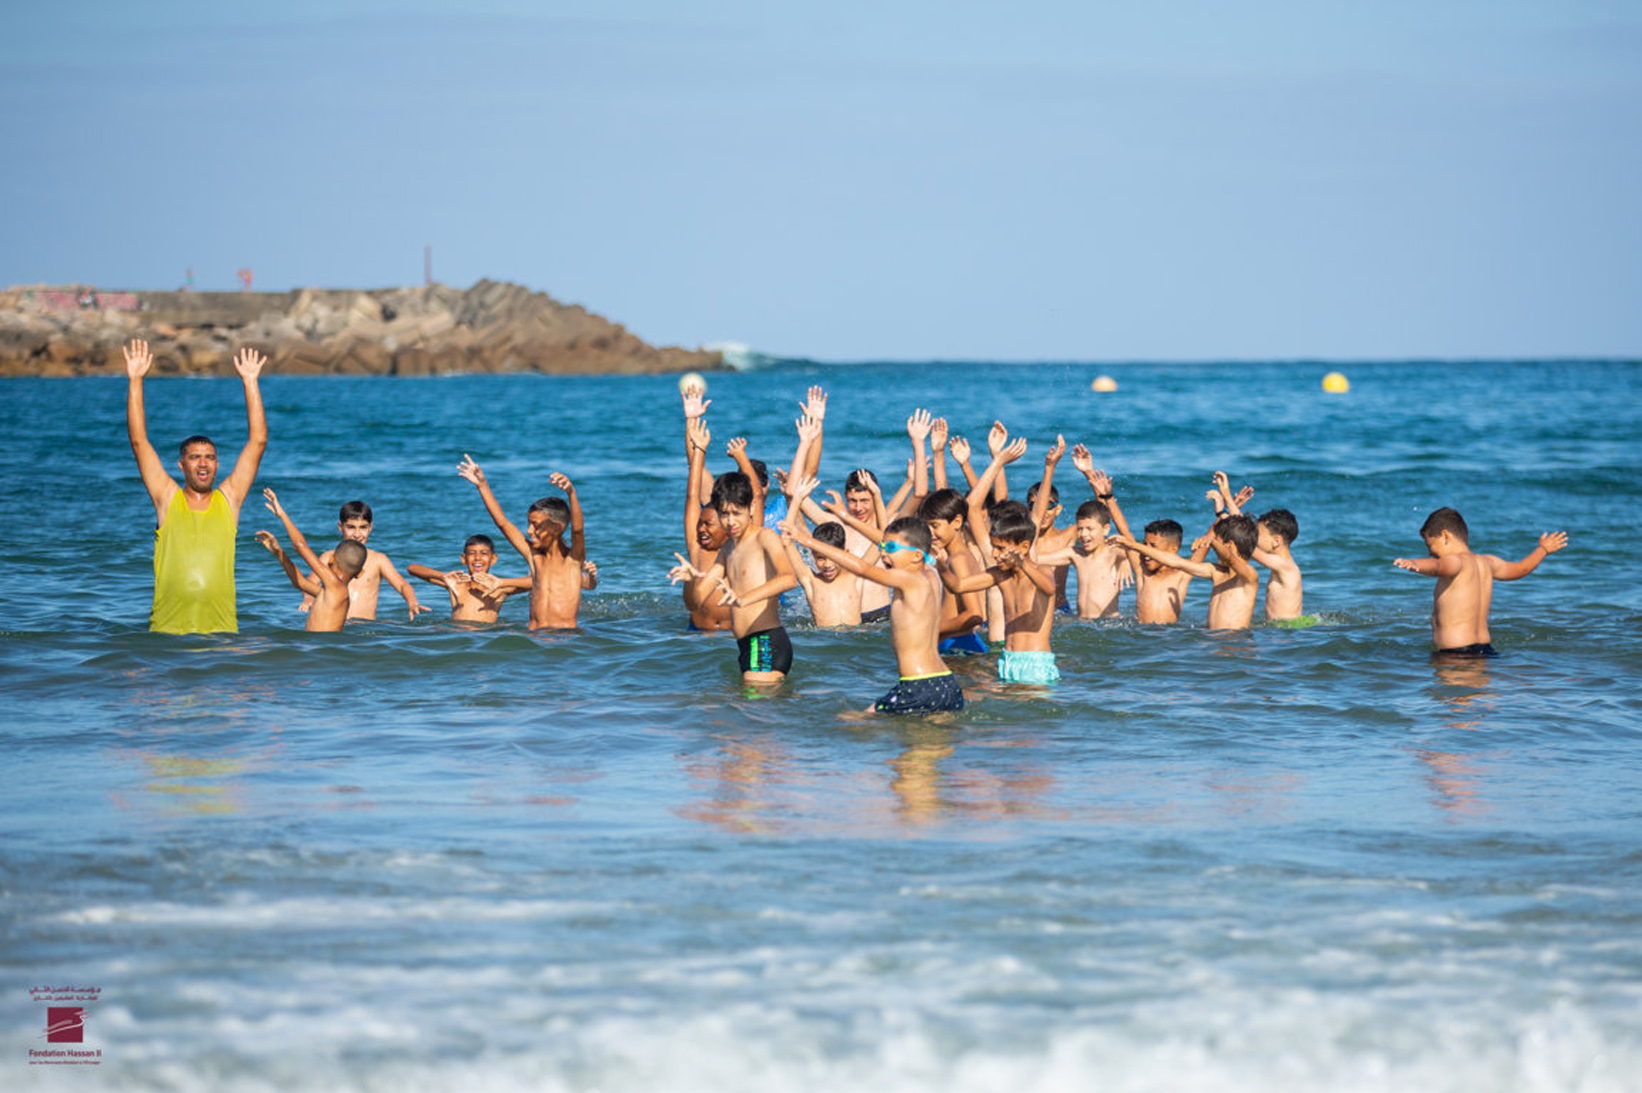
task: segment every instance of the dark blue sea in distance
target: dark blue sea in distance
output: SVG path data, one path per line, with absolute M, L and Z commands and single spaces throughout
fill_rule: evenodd
M 579 484 L 600 581 L 576 632 L 530 635 L 521 598 L 489 630 L 454 627 L 440 611 L 409 624 L 385 587 L 381 621 L 308 636 L 292 588 L 251 534 L 274 523 L 254 502 L 240 523 L 238 636 L 150 636 L 152 516 L 125 439 L 123 378 L 0 382 L 3 764 L 0 829 L 0 1088 L 16 1089 L 718 1091 L 1639 1090 L 1642 1080 L 1642 365 L 1557 362 L 1354 364 L 1349 395 L 1323 393 L 1323 364 L 782 366 L 709 378 L 716 470 L 733 435 L 774 466 L 790 460 L 799 399 L 812 382 L 830 391 L 823 477 L 834 486 L 857 464 L 901 474 L 907 414 L 926 406 L 978 445 L 996 417 L 1033 445 L 1011 485 L 1022 491 L 1056 432 L 1092 448 L 1137 524 L 1167 515 L 1200 530 L 1213 470 L 1296 514 L 1312 629 L 1208 633 L 1201 582 L 1179 627 L 1063 620 L 1053 635 L 1064 679 L 1053 689 L 998 688 L 988 659 L 957 664 L 972 704 L 955 722 L 848 720 L 894 682 L 885 631 L 819 632 L 790 610 L 796 669 L 776 696 L 743 694 L 729 637 L 689 633 L 665 573 L 680 542 L 683 468 L 677 377 L 264 378 L 272 440 L 261 474 L 317 543 L 332 539 L 338 504 L 359 497 L 375 507 L 374 545 L 397 561 L 455 568 L 465 536 L 493 529 L 456 463 L 471 452 L 516 521 L 558 470 Z M 1430 580 L 1393 569 L 1393 557 L 1421 554 L 1420 521 L 1443 504 L 1465 513 L 1476 549 L 1518 559 L 1544 530 L 1567 529 L 1571 544 L 1525 581 L 1495 587 L 1494 660 L 1452 668 L 1429 660 Z M 150 380 L 150 431 L 162 451 L 193 431 L 216 434 L 227 465 L 246 435 L 237 381 Z M 36 1065 L 48 1009 L 33 987 L 96 987 L 83 1030 L 99 1069 Z M 1067 462 L 1059 482 L 1071 509 L 1088 492 Z M 1103 370 L 1121 389 L 1091 393 Z

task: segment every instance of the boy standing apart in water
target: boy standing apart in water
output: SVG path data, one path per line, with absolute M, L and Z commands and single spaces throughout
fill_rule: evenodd
M 527 514 L 529 538 L 507 519 L 479 466 L 466 452 L 457 472 L 477 487 L 487 511 L 509 542 L 527 559 L 532 583 L 528 628 L 533 629 L 574 629 L 586 575 L 583 518 L 574 485 L 563 473 L 550 474 L 549 482 L 566 493 L 568 499 L 542 498 L 531 504 Z M 567 544 L 562 537 L 567 527 L 571 536 Z
M 306 622 L 306 631 L 341 631 L 350 614 L 349 582 L 357 576 L 365 564 L 368 552 L 362 543 L 346 539 L 330 552 L 333 560 L 325 563 L 314 553 L 281 505 L 273 489 L 264 488 L 266 507 L 282 521 L 295 549 L 317 579 L 303 577 L 281 547 L 276 537 L 268 531 L 258 531 L 255 536 L 280 562 L 293 585 L 315 598 Z
M 419 604 L 413 587 L 397 570 L 386 554 L 368 547 L 368 541 L 373 529 L 373 517 L 371 507 L 361 499 L 344 503 L 339 512 L 338 529 L 343 539 L 360 543 L 367 547 L 367 559 L 360 573 L 350 583 L 350 598 L 349 619 L 376 620 L 380 583 L 384 579 L 405 599 L 411 621 L 418 613 L 432 610 Z M 312 598 L 305 596 L 298 609 L 306 613 L 313 603 Z M 335 551 L 327 551 L 319 556 L 322 562 L 329 563 Z
M 941 592 L 939 578 L 927 563 L 932 543 L 927 525 L 917 517 L 900 517 L 885 529 L 885 540 L 880 546 L 882 565 L 869 564 L 838 545 L 823 542 L 803 532 L 803 517 L 796 511 L 818 482 L 810 476 L 795 485 L 791 515 L 785 526 L 784 539 L 807 546 L 820 561 L 825 558 L 858 577 L 886 587 L 893 592 L 889 617 L 900 682 L 873 706 L 873 712 L 884 714 L 923 714 L 963 710 L 963 693 L 938 652 Z
M 1495 556 L 1469 552 L 1467 524 L 1456 510 L 1444 506 L 1429 515 L 1420 531 L 1431 556 L 1419 559 L 1395 558 L 1395 567 L 1437 578 L 1432 613 L 1433 641 L 1437 654 L 1458 657 L 1485 657 L 1495 655 L 1488 627 L 1493 580 L 1510 581 L 1525 577 L 1550 555 L 1567 546 L 1566 532 L 1542 533 L 1534 550 L 1519 562 L 1512 563 Z
M 738 661 L 744 684 L 778 684 L 792 667 L 792 648 L 778 613 L 778 595 L 798 585 L 779 536 L 753 519 L 754 489 L 747 474 L 729 471 L 715 481 L 711 501 L 729 538 L 709 570 L 704 572 L 676 553 L 679 564 L 669 572 L 670 581 L 695 578 L 717 584 L 723 601 L 732 608 L 732 628 L 738 642 Z

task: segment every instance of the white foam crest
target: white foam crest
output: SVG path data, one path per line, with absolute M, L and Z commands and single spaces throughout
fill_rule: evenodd
M 1625 1093 L 1642 1070 L 1642 1041 L 1566 1005 L 1502 1024 L 1471 1011 L 1433 1020 L 1338 997 L 1326 999 L 1300 993 L 1255 1012 L 1223 1006 L 1208 1014 L 1188 1003 L 1167 1026 L 1096 1023 L 996 1040 L 923 1011 L 871 1009 L 831 1017 L 755 1006 L 691 1015 L 540 1020 L 507 1041 L 475 1042 L 437 1030 L 406 1029 L 393 1015 L 358 1006 L 251 1022 L 222 1018 L 186 1037 L 152 1029 L 105 1049 L 104 1075 L 121 1087 L 248 1093 L 270 1089 L 436 1091 L 471 1089 L 499 1093 L 597 1089 L 605 1093 L 872 1090 L 876 1093 L 1084 1093 L 1147 1093 L 1185 1089 L 1249 1093 L 1326 1088 L 1351 1093 L 1494 1091 L 1498 1093 Z M 25 1074 L 22 1089 L 83 1089 L 84 1074 Z M 501 1006 L 483 1014 L 493 1026 L 523 1017 Z
M 355 926 L 363 922 L 443 921 L 447 922 L 525 921 L 610 912 L 613 905 L 607 902 L 536 899 L 480 900 L 461 898 L 381 899 L 290 898 L 236 901 L 212 905 L 153 902 L 119 905 L 99 904 L 59 913 L 50 920 L 75 925 L 172 925 L 230 930 L 263 929 L 268 927 L 309 928 L 332 926 Z

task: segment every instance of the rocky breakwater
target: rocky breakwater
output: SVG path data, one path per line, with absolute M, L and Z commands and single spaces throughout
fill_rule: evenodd
M 134 337 L 150 342 L 158 375 L 230 374 L 232 353 L 245 345 L 269 355 L 275 374 L 418 375 L 533 372 L 560 374 L 654 373 L 723 368 L 718 352 L 650 346 L 618 324 L 520 285 L 484 280 L 464 291 L 441 285 L 369 291 L 306 289 L 285 293 L 101 292 L 85 286 L 13 288 L 0 292 L 0 376 L 124 374 L 121 346 Z

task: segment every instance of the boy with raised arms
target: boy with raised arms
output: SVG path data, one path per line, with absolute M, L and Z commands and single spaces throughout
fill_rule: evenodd
M 1062 509 L 1058 492 L 1052 483 L 1056 467 L 1066 450 L 1065 437 L 1057 435 L 1055 443 L 1046 451 L 1043 478 L 1029 488 L 1026 500 L 1038 530 L 1033 555 L 1038 563 L 1051 569 L 1056 583 L 1056 610 L 1070 611 L 1066 590 L 1071 564 L 1068 552 L 1076 539 L 1076 528 L 1057 529 L 1055 522 Z
M 778 596 L 798 584 L 778 534 L 753 520 L 754 489 L 746 473 L 730 472 L 720 476 L 714 483 L 712 503 L 729 537 L 710 569 L 704 571 L 690 563 L 682 554 L 675 554 L 679 564 L 668 573 L 672 582 L 693 578 L 713 583 L 720 589 L 722 601 L 732 608 L 732 629 L 738 639 L 738 662 L 744 684 L 778 684 L 792 667 L 792 647 L 779 617 Z
M 873 705 L 873 712 L 884 714 L 925 714 L 963 710 L 963 693 L 937 651 L 941 597 L 940 580 L 926 563 L 932 547 L 928 526 L 916 517 L 901 517 L 890 524 L 879 547 L 881 564 L 869 564 L 838 546 L 826 543 L 804 532 L 801 517 L 794 513 L 785 525 L 784 538 L 808 547 L 819 559 L 826 558 L 856 576 L 892 590 L 889 618 L 899 677 L 897 685 Z M 807 477 L 794 485 L 794 501 L 802 501 L 816 486 L 814 477 Z
M 984 572 L 960 579 L 953 571 L 950 557 L 937 558 L 947 590 L 959 595 L 995 586 L 1001 592 L 1005 647 L 998 663 L 998 678 L 1005 682 L 1046 684 L 1061 678 L 1049 643 L 1054 616 L 1055 587 L 1051 574 L 1028 557 L 1038 529 L 1029 512 L 1020 502 L 1003 501 L 994 505 L 988 519 L 984 502 L 1002 468 L 1026 452 L 1024 437 L 1009 443 L 1002 423 L 995 423 L 988 444 L 997 453 L 969 496 L 969 526 L 983 554 L 990 554 L 995 563 Z
M 486 510 L 511 545 L 528 561 L 531 583 L 529 629 L 568 629 L 576 626 L 580 599 L 587 577 L 582 510 L 573 484 L 562 472 L 549 475 L 549 482 L 566 493 L 568 499 L 540 498 L 527 511 L 529 538 L 507 519 L 478 464 L 466 453 L 457 473 L 477 487 Z M 568 543 L 563 538 L 568 527 L 570 537 Z
M 1127 551 L 1109 537 L 1112 531 L 1112 515 L 1103 498 L 1112 495 L 1111 483 L 1105 472 L 1094 468 L 1092 456 L 1084 445 L 1078 444 L 1071 450 L 1074 467 L 1082 474 L 1096 496 L 1080 505 L 1075 514 L 1075 539 L 1070 548 L 1070 561 L 1077 574 L 1078 588 L 1077 606 L 1079 618 L 1119 618 L 1119 597 L 1122 589 L 1134 584 L 1134 573 Z
M 1473 658 L 1495 656 L 1488 625 L 1493 581 L 1517 581 L 1533 572 L 1548 556 L 1567 546 L 1567 534 L 1560 531 L 1541 534 L 1536 548 L 1519 562 L 1508 562 L 1496 556 L 1472 553 L 1468 544 L 1468 528 L 1461 514 L 1446 506 L 1429 514 L 1420 531 L 1430 556 L 1418 559 L 1397 558 L 1393 564 L 1401 569 L 1437 578 L 1434 594 L 1432 616 L 1433 645 L 1438 656 Z
M 499 578 L 491 571 L 497 559 L 493 541 L 487 535 L 477 534 L 466 539 L 462 555 L 465 571 L 442 572 L 426 566 L 411 564 L 406 569 L 410 575 L 443 587 L 450 596 L 452 621 L 491 623 L 498 621 L 500 607 L 509 595 L 532 588 L 531 578 Z
M 1129 547 L 1135 542 L 1110 480 L 1102 475 L 1105 491 L 1096 488 L 1096 500 L 1104 502 L 1119 533 L 1111 541 L 1128 549 L 1128 560 L 1135 577 L 1137 621 L 1143 624 L 1173 624 L 1179 621 L 1193 572 L 1166 566 L 1157 559 L 1163 554 L 1177 556 L 1183 537 L 1182 525 L 1171 519 L 1160 519 L 1147 524 L 1144 530 L 1144 544 L 1158 553 L 1145 553 Z M 1201 561 L 1207 553 L 1197 554 L 1194 543 L 1193 561 Z
M 1193 544 L 1193 557 L 1184 559 L 1166 549 L 1124 538 L 1119 542 L 1129 549 L 1168 568 L 1211 580 L 1213 584 L 1208 610 L 1208 628 L 1213 629 L 1247 629 L 1251 624 L 1259 583 L 1258 575 L 1248 560 L 1254 549 L 1258 536 L 1254 521 L 1246 516 L 1222 516 L 1207 535 Z M 1219 561 L 1211 563 L 1198 557 L 1206 546 L 1213 549 Z
M 690 417 L 691 402 L 687 392 L 686 397 L 688 473 L 684 517 L 685 548 L 691 565 L 705 573 L 728 537 L 721 524 L 716 509 L 703 503 L 702 490 L 706 453 L 712 436 L 699 412 Z M 683 585 L 684 604 L 689 615 L 689 629 L 710 632 L 731 629 L 731 608 L 716 595 L 714 586 L 702 579 L 688 578 Z
M 349 582 L 363 569 L 368 553 L 364 545 L 352 540 L 343 540 L 331 551 L 332 561 L 324 562 L 315 554 L 283 508 L 271 487 L 263 490 L 267 508 L 281 520 L 295 550 L 312 571 L 313 577 L 304 577 L 281 547 L 276 537 L 268 531 L 258 531 L 255 536 L 280 562 L 292 584 L 299 590 L 315 597 L 306 621 L 306 630 L 313 632 L 340 631 L 350 616 Z
M 1265 619 L 1270 622 L 1307 626 L 1316 622 L 1303 614 L 1302 573 L 1289 551 L 1298 534 L 1297 520 L 1288 509 L 1272 509 L 1256 519 L 1258 538 L 1251 559 L 1268 570 L 1265 594 Z M 1229 515 L 1242 515 L 1241 508 L 1255 494 L 1252 487 L 1244 486 L 1235 497 L 1231 494 L 1228 477 L 1223 471 L 1214 474 L 1214 488 L 1209 495 L 1219 510 L 1222 506 Z
M 380 584 L 384 579 L 405 599 L 411 621 L 420 613 L 432 610 L 419 604 L 413 587 L 398 571 L 386 554 L 369 547 L 368 541 L 373 529 L 373 515 L 370 506 L 361 499 L 344 503 L 339 510 L 338 529 L 343 539 L 357 542 L 367 547 L 367 560 L 359 575 L 350 582 L 349 591 L 350 598 L 349 619 L 374 620 L 377 613 Z M 310 610 L 312 599 L 305 596 L 298 609 L 304 612 Z M 333 551 L 326 551 L 320 555 L 322 562 L 330 563 Z

